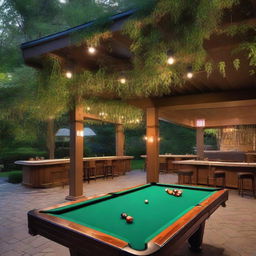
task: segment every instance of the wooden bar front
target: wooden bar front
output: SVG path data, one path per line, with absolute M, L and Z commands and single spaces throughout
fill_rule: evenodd
M 237 172 L 252 172 L 256 176 L 256 163 L 236 162 L 207 161 L 195 160 L 185 160 L 183 161 L 174 161 L 174 165 L 175 164 L 179 170 L 190 170 L 194 172 L 192 179 L 192 183 L 202 185 L 209 185 L 214 186 L 214 180 L 213 175 L 214 171 L 219 170 L 225 171 L 226 177 L 226 187 L 234 188 L 238 188 L 238 181 Z M 251 183 L 246 180 L 244 184 L 245 189 L 251 189 Z
M 169 171 L 170 172 L 175 170 L 176 169 L 177 169 L 175 164 L 172 162 L 180 160 L 195 159 L 197 158 L 197 155 L 188 154 L 180 155 L 169 154 L 165 154 L 163 155 L 159 155 L 159 160 L 160 166 L 162 163 L 166 163 L 167 165 L 167 171 Z M 147 155 L 141 155 L 141 158 L 147 158 Z
M 51 159 L 47 160 L 27 161 L 16 161 L 15 164 L 22 165 L 23 179 L 23 185 L 30 186 L 28 187 L 44 188 L 68 184 L 68 173 L 70 166 L 70 159 Z M 96 173 L 97 177 L 103 177 L 103 173 L 104 163 L 107 160 L 111 160 L 112 162 L 114 173 L 116 175 L 123 175 L 127 172 L 131 170 L 131 162 L 132 156 L 108 156 L 104 157 L 91 157 L 83 158 L 83 163 L 84 167 L 89 161 L 96 161 Z

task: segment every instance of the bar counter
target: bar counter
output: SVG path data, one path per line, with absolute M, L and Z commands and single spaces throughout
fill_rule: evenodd
M 226 177 L 226 186 L 232 188 L 238 188 L 238 183 L 237 172 L 253 172 L 256 176 L 256 163 L 238 162 L 213 161 L 197 160 L 184 160 L 182 161 L 173 161 L 178 170 L 190 170 L 194 172 L 192 178 L 192 183 L 202 185 L 214 185 L 214 181 L 213 174 L 215 170 L 220 170 L 225 171 Z M 251 188 L 251 184 L 245 180 L 245 188 Z
M 180 160 L 195 159 L 197 158 L 197 155 L 189 154 L 170 154 L 161 154 L 163 155 L 159 155 L 159 159 L 160 167 L 161 170 L 161 165 L 166 164 L 167 166 L 167 171 L 171 171 L 176 169 L 176 167 L 174 163 L 172 162 Z M 141 155 L 141 158 L 145 158 L 148 156 L 146 155 Z
M 68 184 L 68 174 L 70 163 L 70 159 L 48 159 L 44 160 L 24 161 L 16 161 L 15 164 L 22 166 L 23 180 L 23 185 L 31 187 L 40 188 L 44 188 L 56 186 L 61 185 Z M 83 158 L 83 162 L 84 166 L 91 161 L 95 161 L 96 165 L 96 173 L 98 177 L 103 177 L 103 168 L 105 161 L 110 160 L 112 161 L 113 168 L 115 175 L 123 175 L 131 169 L 131 160 L 135 157 L 129 156 L 106 156 L 102 157 L 87 157 Z

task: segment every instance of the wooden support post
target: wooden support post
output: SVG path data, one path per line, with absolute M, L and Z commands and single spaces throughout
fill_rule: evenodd
M 123 156 L 124 154 L 124 147 L 125 141 L 124 128 L 122 124 L 116 124 L 116 152 L 116 156 Z
M 50 118 L 47 121 L 47 143 L 48 153 L 49 159 L 54 159 L 55 147 L 55 142 L 54 125 L 54 119 Z
M 147 181 L 148 183 L 153 182 L 159 182 L 159 128 L 158 113 L 158 109 L 154 108 L 147 108 L 146 113 L 146 145 L 147 157 L 146 159 L 147 163 L 146 167 L 147 169 Z
M 199 160 L 205 159 L 204 158 L 204 131 L 203 127 L 197 127 L 196 130 L 196 140 L 197 156 Z
M 83 108 L 80 106 L 76 106 L 70 113 L 70 119 L 71 123 L 70 128 L 70 158 L 69 181 L 69 195 L 65 198 L 68 200 L 76 200 L 84 197 L 83 194 Z

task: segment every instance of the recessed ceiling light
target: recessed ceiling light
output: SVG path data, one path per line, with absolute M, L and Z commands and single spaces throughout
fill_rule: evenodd
M 96 50 L 96 48 L 94 47 L 88 47 L 88 52 L 91 54 L 95 54 Z

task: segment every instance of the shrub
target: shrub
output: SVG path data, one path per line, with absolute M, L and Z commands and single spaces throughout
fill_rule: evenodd
M 43 151 L 40 151 L 37 149 L 29 147 L 23 147 L 19 148 L 13 148 L 5 150 L 1 152 L 0 159 L 4 166 L 4 171 L 8 171 L 19 168 L 19 167 L 14 164 L 15 161 L 20 160 L 27 160 L 31 157 L 37 157 L 35 156 L 42 157 L 46 157 L 47 153 Z
M 8 182 L 11 183 L 17 184 L 22 182 L 22 172 L 20 171 L 13 171 L 15 172 L 10 172 L 9 176 L 8 177 Z

